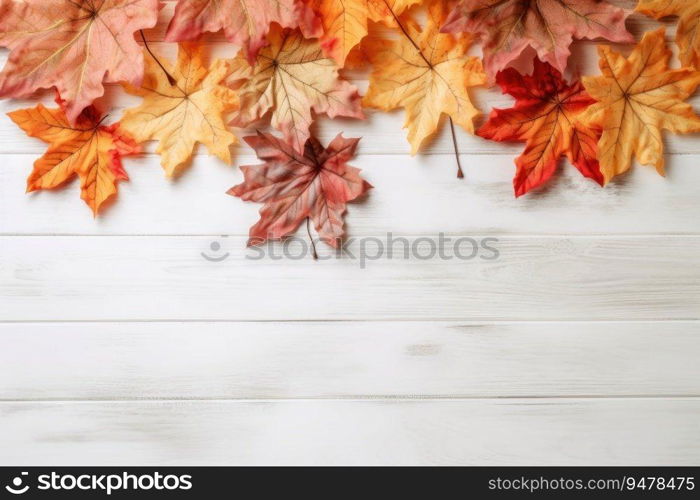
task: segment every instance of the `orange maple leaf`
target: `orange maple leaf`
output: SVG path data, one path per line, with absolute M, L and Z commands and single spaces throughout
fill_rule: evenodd
M 683 65 L 700 68 L 700 2 L 696 0 L 640 0 L 636 11 L 658 19 L 673 16 L 679 17 L 676 39 L 680 49 L 680 59 Z
M 326 54 L 334 59 L 339 65 L 343 66 L 349 53 L 355 48 L 368 33 L 368 21 L 381 22 L 389 26 L 396 26 L 396 16 L 400 15 L 412 6 L 422 2 L 422 0 L 309 0 L 310 4 L 319 15 L 323 24 L 324 32 L 321 38 L 321 44 Z
M 35 162 L 34 169 L 27 182 L 27 192 L 57 188 L 77 175 L 81 181 L 81 196 L 96 217 L 105 203 L 117 193 L 117 182 L 129 179 L 121 163 L 122 157 L 139 153 L 140 149 L 134 140 L 120 129 L 119 122 L 109 126 L 101 125 L 104 119 L 99 111 L 93 106 L 88 107 L 78 117 L 74 126 L 70 124 L 65 111 L 65 103 L 58 98 L 59 109 L 47 109 L 41 104 L 34 108 L 15 111 L 8 114 L 11 119 L 30 136 L 41 139 L 50 145 L 45 154 Z

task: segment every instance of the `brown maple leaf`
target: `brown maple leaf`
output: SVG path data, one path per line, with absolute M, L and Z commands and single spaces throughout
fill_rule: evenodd
M 339 135 L 326 149 L 313 137 L 306 142 L 303 154 L 298 153 L 293 146 L 269 134 L 258 132 L 257 136 L 248 137 L 244 139 L 265 163 L 261 165 L 242 167 L 245 179 L 243 183 L 231 189 L 228 193 L 244 200 L 263 203 L 260 221 L 251 228 L 249 245 L 259 245 L 269 240 L 280 240 L 295 232 L 305 220 L 310 219 L 322 240 L 337 249 L 344 234 L 344 217 L 347 202 L 357 199 L 373 187 L 360 177 L 360 170 L 346 164 L 355 154 L 359 139 L 346 139 Z
M 486 72 L 493 78 L 500 71 L 516 60 L 529 47 L 535 50 L 542 61 L 548 62 L 561 72 L 565 71 L 570 53 L 569 47 L 573 39 L 592 39 L 600 37 L 615 42 L 630 43 L 635 40 L 625 27 L 625 21 L 629 13 L 610 4 L 604 0 L 462 0 L 449 17 L 443 28 L 443 32 L 471 32 L 479 35 L 484 43 L 484 55 Z

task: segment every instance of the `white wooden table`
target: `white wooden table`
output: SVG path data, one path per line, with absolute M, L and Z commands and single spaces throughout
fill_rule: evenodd
M 376 260 L 361 270 L 356 260 L 249 261 L 244 239 L 260 208 L 223 194 L 241 179 L 241 172 L 199 152 L 191 169 L 177 182 L 166 181 L 151 145 L 144 156 L 124 163 L 133 181 L 120 185 L 119 202 L 96 221 L 79 197 L 77 183 L 55 192 L 24 195 L 25 179 L 45 145 L 22 134 L 4 114 L 36 101 L 1 101 L 0 132 L 0 464 L 482 464 L 699 464 L 700 456 L 700 136 L 667 138 L 669 178 L 639 166 L 603 191 L 567 165 L 549 188 L 516 201 L 512 194 L 513 161 L 522 146 L 491 143 L 459 133 L 466 180 L 456 180 L 451 138 L 445 129 L 422 156 L 410 158 L 400 114 L 369 113 L 368 122 L 320 120 L 317 133 L 325 142 L 342 130 L 348 136 L 364 136 L 359 157 L 354 162 L 376 188 L 363 203 L 350 206 L 348 228 L 350 237 L 438 237 L 496 237 L 501 256 L 497 261 Z M 584 73 L 597 74 L 594 43 L 575 44 L 576 65 Z M 510 99 L 494 89 L 474 93 L 481 110 L 509 106 Z M 107 93 L 114 118 L 135 101 L 113 86 Z M 220 264 L 200 257 L 217 241 L 230 257 Z M 257 163 L 249 148 L 236 149 L 235 165 Z M 658 24 L 635 15 L 629 24 L 637 34 Z M 233 50 L 214 35 L 209 40 L 216 55 L 231 55 Z M 155 49 L 173 55 L 174 47 L 154 42 Z M 364 88 L 363 74 L 350 74 Z

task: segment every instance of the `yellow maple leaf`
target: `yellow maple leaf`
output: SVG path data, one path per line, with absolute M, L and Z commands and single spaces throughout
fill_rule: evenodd
M 700 68 L 700 2 L 696 0 L 641 0 L 636 10 L 644 14 L 657 19 L 673 16 L 679 17 L 676 39 L 680 49 L 680 59 L 683 65 Z
M 241 54 L 230 63 L 231 75 L 227 83 L 238 90 L 241 104 L 240 110 L 234 114 L 232 123 L 239 127 L 247 127 L 271 113 L 271 125 L 284 133 L 285 138 L 297 151 L 302 152 L 307 141 L 310 137 L 310 127 L 313 121 L 313 113 L 325 114 L 331 118 L 339 116 L 354 118 L 364 118 L 358 91 L 354 86 L 339 78 L 339 68 L 335 61 L 325 56 L 317 40 L 304 39 L 299 31 L 284 30 L 273 25 L 268 39 L 271 44 L 261 51 L 252 68 Z
M 81 182 L 81 197 L 97 216 L 105 203 L 117 193 L 117 182 L 129 179 L 121 163 L 121 157 L 137 154 L 140 150 L 135 141 L 122 130 L 119 123 L 108 126 L 101 125 L 105 118 L 95 106 L 89 106 L 79 114 L 74 124 L 70 123 L 66 113 L 67 106 L 65 101 L 58 99 L 59 108 L 49 109 L 40 104 L 34 108 L 15 111 L 8 114 L 11 119 L 30 136 L 38 138 L 48 143 L 49 147 L 45 154 L 35 162 L 34 169 L 27 182 L 27 192 L 59 188 L 77 175 Z
M 177 176 L 190 161 L 197 143 L 204 144 L 211 153 L 227 163 L 231 163 L 230 145 L 238 144 L 236 137 L 228 130 L 224 121 L 225 114 L 238 108 L 239 100 L 235 92 L 222 84 L 230 72 L 225 60 L 216 60 L 209 69 L 204 60 L 203 48 L 200 44 L 186 42 L 179 45 L 178 61 L 174 67 L 163 59 L 163 68 L 155 59 L 147 54 L 145 78 L 141 87 L 125 86 L 127 92 L 144 98 L 141 106 L 125 111 L 121 126 L 139 142 L 154 140 L 160 141 L 156 152 L 161 155 L 161 163 L 169 177 Z M 169 74 L 176 84 L 169 83 Z
M 413 5 L 421 2 L 423 0 L 311 0 L 311 6 L 320 16 L 325 31 L 321 39 L 321 44 L 326 54 L 343 66 L 349 53 L 355 48 L 368 33 L 368 20 L 385 23 L 390 26 L 395 26 L 394 15 L 399 15 Z
M 485 84 L 486 78 L 481 61 L 477 58 L 466 55 L 471 43 L 470 36 L 456 36 L 440 33 L 440 28 L 446 16 L 445 6 L 440 2 L 435 2 L 430 6 L 426 28 L 422 30 L 415 21 L 407 17 L 400 18 L 401 35 L 395 40 L 370 39 L 362 47 L 373 66 L 368 93 L 364 99 L 364 104 L 377 109 L 388 111 L 403 107 L 406 111 L 405 127 L 409 130 L 408 139 L 412 147 L 412 154 L 416 155 L 426 140 L 436 131 L 442 114 L 446 114 L 470 133 L 474 133 L 474 120 L 480 113 L 470 100 L 468 88 Z
M 687 68 L 671 70 L 668 64 L 672 54 L 665 44 L 665 32 L 663 28 L 646 34 L 627 59 L 607 46 L 598 46 L 602 76 L 582 78 L 585 88 L 597 102 L 579 117 L 584 125 L 603 131 L 599 144 L 599 160 L 606 182 L 630 169 L 634 156 L 642 164 L 655 166 L 660 175 L 664 175 L 664 148 L 661 130 L 665 129 L 677 133 L 690 133 L 700 131 L 700 119 L 689 104 L 684 102 L 695 90 L 700 83 L 700 72 Z

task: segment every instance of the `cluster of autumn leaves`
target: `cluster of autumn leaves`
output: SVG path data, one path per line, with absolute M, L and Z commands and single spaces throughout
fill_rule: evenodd
M 338 137 L 325 148 L 310 133 L 315 116 L 364 118 L 363 106 L 388 111 L 404 107 L 411 153 L 416 155 L 440 126 L 443 115 L 469 132 L 490 140 L 525 142 L 525 151 L 516 161 L 515 191 L 518 197 L 549 181 L 564 155 L 581 173 L 603 185 L 629 169 L 634 159 L 664 171 L 662 129 L 681 133 L 700 132 L 700 119 L 686 101 L 700 83 L 700 3 L 696 0 L 640 0 L 637 10 L 654 17 L 680 16 L 677 37 L 682 69 L 672 69 L 664 29 L 646 33 L 627 58 L 606 46 L 599 46 L 601 75 L 570 82 L 564 80 L 572 39 L 603 39 L 620 43 L 635 43 L 625 24 L 628 12 L 604 0 L 178 0 L 165 40 L 179 43 L 178 61 L 172 62 L 137 44 L 146 39 L 143 31 L 156 27 L 162 3 L 158 0 L 0 0 L 0 46 L 10 48 L 8 60 L 0 75 L 0 97 L 25 98 L 42 89 L 56 89 L 58 107 L 50 109 L 43 106 L 11 112 L 9 117 L 28 134 L 49 143 L 47 153 L 37 161 L 28 181 L 28 191 L 55 188 L 78 176 L 83 198 L 96 214 L 116 194 L 118 181 L 128 179 L 120 159 L 139 153 L 142 142 L 158 141 L 157 153 L 168 176 L 177 176 L 188 165 L 198 142 L 226 163 L 232 162 L 230 148 L 239 142 L 228 126 L 243 128 L 269 121 L 282 137 L 262 132 L 245 139 L 264 163 L 243 168 L 244 182 L 229 191 L 245 200 L 263 203 L 260 220 L 251 230 L 252 243 L 286 237 L 310 219 L 322 239 L 335 247 L 344 232 L 345 205 L 372 188 L 348 162 L 354 156 L 359 140 Z M 474 121 L 480 113 L 471 101 L 468 89 L 496 83 L 516 100 L 513 108 L 493 110 L 487 122 L 476 131 Z M 108 83 L 117 83 L 142 100 L 140 105 L 126 111 L 120 121 L 105 126 L 105 117 L 94 105 Z M 208 62 L 199 38 L 207 32 L 220 32 L 241 50 L 236 59 Z M 338 73 L 342 68 L 371 66 L 370 86 L 364 97 Z M 533 73 L 525 76 L 511 66 L 535 52 Z M 393 37 L 367 37 L 372 22 L 393 29 Z M 468 54 L 475 42 L 482 45 L 483 59 Z

